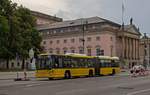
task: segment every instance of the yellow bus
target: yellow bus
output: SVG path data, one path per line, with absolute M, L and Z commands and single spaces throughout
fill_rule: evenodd
M 112 57 L 100 56 L 89 56 L 78 54 L 69 54 L 65 55 L 53 54 L 40 54 L 37 59 L 36 62 L 36 77 L 39 78 L 50 78 L 48 79 L 57 78 L 68 78 L 68 79 L 73 77 L 88 76 L 90 77 L 94 76 L 107 75 L 113 75 L 119 72 L 120 71 L 119 66 L 118 59 Z
M 99 65 L 100 66 L 96 66 L 95 69 L 95 71 L 97 67 L 97 73 L 101 75 L 115 75 L 115 74 L 120 72 L 120 68 L 119 63 L 120 65 L 119 60 L 119 58 L 117 57 L 101 56 L 98 56 L 98 60 L 97 58 L 98 62 L 99 63 L 95 63 Z

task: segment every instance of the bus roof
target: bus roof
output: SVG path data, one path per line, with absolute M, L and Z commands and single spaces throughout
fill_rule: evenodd
M 40 56 L 46 56 L 50 55 L 63 56 L 75 57 L 86 58 L 93 58 L 95 56 L 90 56 L 79 54 L 56 54 L 44 53 L 45 54 L 40 54 Z
M 117 60 L 119 60 L 119 57 L 112 57 L 112 59 Z
M 63 56 L 75 57 L 79 58 L 77 57 L 84 58 L 93 58 L 97 57 L 101 59 L 106 59 L 119 60 L 119 57 L 115 57 L 105 56 L 88 56 L 84 54 L 77 54 L 73 53 L 65 54 L 56 54 L 46 53 L 42 53 L 44 54 L 40 54 L 40 56 L 46 56 L 50 55 Z
M 103 59 L 111 59 L 111 57 L 109 56 L 97 56 L 98 58 Z

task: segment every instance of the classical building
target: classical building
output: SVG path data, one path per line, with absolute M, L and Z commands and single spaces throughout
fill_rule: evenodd
M 150 67 L 150 38 L 149 37 L 145 35 L 146 36 L 143 36 L 140 42 L 140 60 L 141 64 L 142 64 L 146 67 Z
M 121 61 L 129 67 L 131 67 L 134 65 L 139 63 L 140 55 L 139 56 L 140 38 L 141 34 L 140 33 L 136 26 L 132 24 L 132 20 L 131 20 L 129 25 L 121 25 L 105 19 L 98 17 L 93 17 L 89 18 L 85 18 L 60 22 L 54 23 L 50 25 L 46 25 L 41 27 L 38 27 L 38 29 L 43 38 L 41 45 L 44 46 L 44 50 L 47 52 L 52 53 L 62 54 L 69 53 L 84 53 L 90 56 L 98 56 L 102 55 L 109 56 L 116 56 L 120 57 Z

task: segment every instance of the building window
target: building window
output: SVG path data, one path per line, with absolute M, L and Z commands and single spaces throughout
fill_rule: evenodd
M 113 41 L 113 37 L 110 37 L 110 40 Z
M 71 53 L 75 53 L 75 50 L 73 49 L 72 48 Z
M 96 55 L 98 56 L 102 55 L 101 54 L 100 48 L 96 48 Z
M 74 43 L 75 41 L 75 39 L 71 39 L 71 42 Z
M 46 43 L 46 41 L 43 41 L 44 46 Z
M 53 48 L 49 49 L 49 53 L 53 53 L 53 49 L 51 49 Z
M 96 40 L 99 41 L 100 39 L 99 35 L 98 37 L 97 35 Z
M 90 56 L 91 56 L 91 48 L 87 48 L 87 55 Z
M 89 37 L 88 36 L 87 41 L 91 41 L 91 37 Z
M 56 48 L 56 53 L 59 54 L 60 54 L 60 49 L 58 48 Z
M 67 50 L 64 50 L 64 54 L 68 53 L 67 52 Z
M 82 54 L 84 53 L 83 47 L 80 47 L 79 49 L 79 53 Z
M 67 43 L 67 40 L 65 38 L 64 43 Z
M 52 49 L 51 51 L 50 49 L 49 53 L 53 53 Z
M 104 50 L 100 50 L 100 55 L 104 56 Z
M 54 30 L 53 32 L 55 35 L 56 31 L 56 30 Z
M 54 43 L 52 42 L 54 41 L 50 41 L 50 44 Z
M 66 54 L 68 49 L 65 47 L 63 49 L 63 53 Z
M 75 47 L 71 47 L 70 50 L 71 53 L 75 53 Z
M 82 38 L 79 38 L 79 42 L 82 42 L 86 40 Z
M 60 42 L 59 40 L 56 41 L 58 45 Z

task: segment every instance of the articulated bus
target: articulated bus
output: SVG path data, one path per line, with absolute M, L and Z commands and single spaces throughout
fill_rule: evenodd
M 47 78 L 51 79 L 56 78 L 69 78 L 67 79 L 74 77 L 88 76 L 90 77 L 94 76 L 107 75 L 113 75 L 120 72 L 119 63 L 119 58 L 117 57 L 99 56 L 89 56 L 78 54 L 68 54 L 64 55 L 54 54 L 40 54 L 36 60 L 36 77 L 39 78 Z

